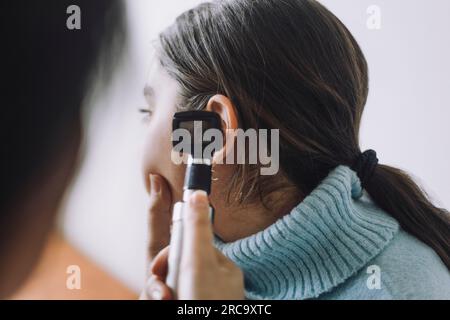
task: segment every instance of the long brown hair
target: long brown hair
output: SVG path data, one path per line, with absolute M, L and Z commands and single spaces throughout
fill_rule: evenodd
M 235 0 L 204 3 L 178 17 L 175 23 L 160 34 L 160 62 L 180 84 L 184 107 L 188 109 L 203 109 L 212 95 L 220 93 L 230 98 L 237 109 L 241 128 L 270 129 L 275 128 L 280 130 L 280 166 L 284 175 L 304 195 L 309 194 L 333 168 L 339 165 L 351 166 L 360 154 L 359 139 L 360 122 L 368 94 L 368 67 L 361 49 L 351 34 L 338 18 L 315 0 Z M 365 188 L 377 205 L 398 220 L 402 228 L 431 246 L 450 269 L 450 219 L 447 211 L 434 206 L 413 180 L 402 170 L 379 164 Z M 256 174 L 257 170 L 249 165 L 242 165 L 231 180 L 231 188 L 240 196 L 240 200 L 251 199 L 256 195 L 262 197 L 278 185 Z

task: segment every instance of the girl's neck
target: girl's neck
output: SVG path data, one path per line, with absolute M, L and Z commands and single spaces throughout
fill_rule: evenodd
M 264 199 L 264 203 L 261 201 L 254 201 L 249 204 L 229 203 L 222 197 L 213 203 L 216 211 L 216 215 L 214 225 L 214 233 L 225 242 L 230 242 L 244 238 L 265 229 L 274 223 L 283 216 L 289 213 L 302 199 L 297 188 L 293 187 L 278 190 L 271 193 Z

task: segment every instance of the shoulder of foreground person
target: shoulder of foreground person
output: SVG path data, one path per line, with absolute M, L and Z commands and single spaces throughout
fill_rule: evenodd
M 450 272 L 446 266 L 434 250 L 413 236 L 402 230 L 399 231 L 386 248 L 355 275 L 329 293 L 323 295 L 318 299 L 354 299 L 358 300 L 383 299 L 393 299 L 397 300 L 410 299 L 428 299 L 445 300 L 450 299 Z M 377 276 L 379 281 L 377 286 Z

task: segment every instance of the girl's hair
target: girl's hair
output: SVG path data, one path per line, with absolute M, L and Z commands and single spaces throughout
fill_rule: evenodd
M 280 129 L 280 165 L 282 173 L 305 197 L 338 165 L 352 166 L 361 151 L 359 147 L 359 130 L 362 115 L 368 94 L 368 67 L 361 49 L 351 34 L 338 18 L 315 0 L 234 0 L 205 3 L 182 14 L 173 25 L 160 34 L 160 62 L 165 68 L 180 84 L 184 107 L 188 109 L 204 109 L 210 97 L 218 93 L 228 96 L 237 108 L 239 125 L 242 129 Z M 365 188 L 377 205 L 397 219 L 404 229 L 432 247 L 440 256 L 450 269 L 450 218 L 446 210 L 435 207 L 412 179 L 404 171 L 385 165 L 378 165 Z M 241 201 L 246 201 L 256 196 L 263 197 L 280 186 L 274 182 L 284 180 L 260 176 L 257 166 L 241 165 L 231 180 L 231 189 Z

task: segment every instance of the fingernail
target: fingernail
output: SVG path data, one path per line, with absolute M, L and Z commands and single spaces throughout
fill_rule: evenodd
M 202 190 L 198 190 L 193 193 L 190 198 L 190 203 L 193 205 L 198 207 L 199 206 L 204 207 L 208 206 L 208 199 L 207 194 L 206 192 Z
M 151 174 L 150 177 L 151 189 L 151 193 L 157 194 L 160 193 L 161 190 L 161 186 L 159 181 L 156 175 Z
M 151 294 L 151 298 L 154 300 L 160 300 L 162 299 L 162 295 L 161 291 L 157 288 L 153 289 L 152 288 Z

